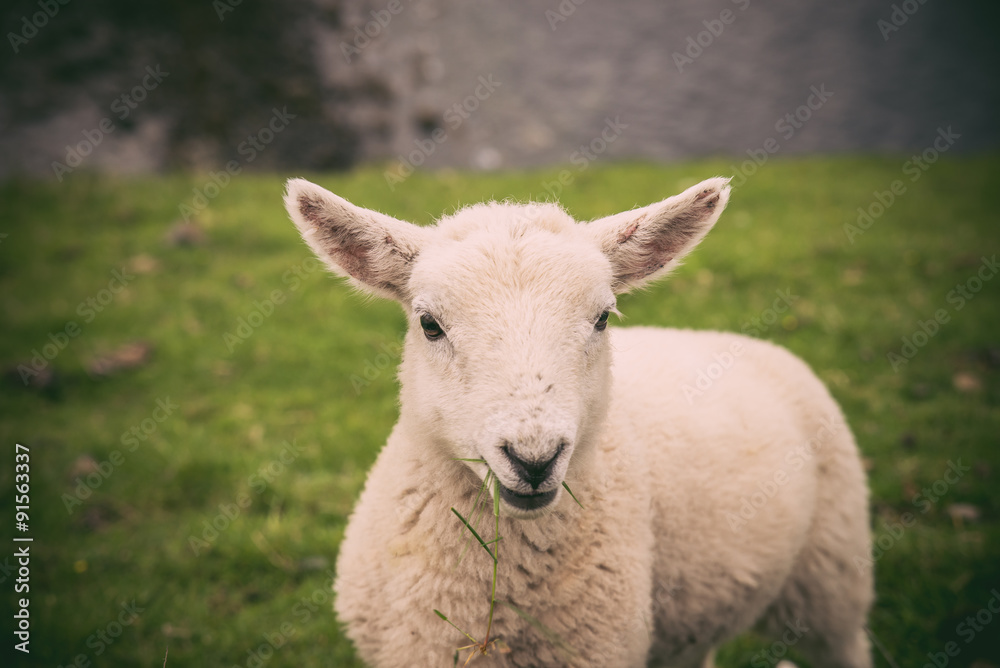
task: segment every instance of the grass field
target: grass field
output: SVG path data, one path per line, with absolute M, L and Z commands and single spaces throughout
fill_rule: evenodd
M 395 362 L 404 320 L 396 304 L 362 299 L 318 268 L 281 208 L 283 176 L 238 176 L 196 216 L 198 230 L 177 229 L 178 209 L 209 181 L 203 174 L 126 180 L 75 174 L 60 185 L 13 181 L 0 186 L 0 301 L 4 318 L 0 356 L 6 375 L 0 388 L 0 493 L 5 544 L 12 546 L 15 442 L 30 446 L 30 583 L 31 655 L 16 655 L 14 665 L 161 666 L 169 646 L 168 666 L 359 666 L 331 611 L 330 580 L 347 515 L 396 416 Z M 750 331 L 788 347 L 810 363 L 844 407 L 870 471 L 878 599 L 869 625 L 900 667 L 941 666 L 1000 666 L 1000 590 L 1000 282 L 991 263 L 1000 249 L 1000 219 L 990 203 L 1000 181 L 1000 156 L 940 160 L 913 182 L 901 156 L 773 160 L 737 188 L 718 226 L 672 279 L 618 302 L 629 323 Z M 559 170 L 490 174 L 416 174 L 390 192 L 379 168 L 343 174 L 306 176 L 357 203 L 421 223 L 481 198 L 543 198 Z M 574 217 L 588 219 L 662 199 L 707 176 L 732 173 L 727 161 L 708 161 L 672 166 L 614 165 L 574 172 L 560 199 Z M 760 665 L 766 643 L 746 636 L 719 653 L 719 666 Z M 906 188 L 866 230 L 846 229 L 893 181 Z M 10 628 L 14 595 L 13 547 L 1 553 L 4 629 Z M 790 309 L 776 318 L 768 311 L 779 292 L 792 296 Z

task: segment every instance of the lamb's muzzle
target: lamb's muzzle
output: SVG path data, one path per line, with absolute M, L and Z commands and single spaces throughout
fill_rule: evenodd
M 535 491 L 550 477 L 556 461 L 566 448 L 566 440 L 561 440 L 554 455 L 546 460 L 525 460 L 518 456 L 508 441 L 500 449 L 511 465 L 515 473 Z

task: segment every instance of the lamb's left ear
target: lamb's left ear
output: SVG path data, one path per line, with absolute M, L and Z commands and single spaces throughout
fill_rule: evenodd
M 428 230 L 374 211 L 359 207 L 317 185 L 302 179 L 290 179 L 284 200 L 287 211 L 305 240 L 316 254 L 337 274 L 351 278 L 356 287 L 382 296 L 402 301 L 408 300 L 407 286 L 413 263 L 428 234 Z
M 613 289 L 617 293 L 626 292 L 663 276 L 677 266 L 682 258 L 695 247 L 713 226 L 728 202 L 730 191 L 728 178 L 716 177 L 705 181 L 661 202 L 590 222 L 586 227 L 611 263 L 614 275 Z

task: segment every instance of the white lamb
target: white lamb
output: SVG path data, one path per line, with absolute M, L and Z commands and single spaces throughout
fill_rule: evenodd
M 400 371 L 400 418 L 370 474 L 339 551 L 336 610 L 363 661 L 375 666 L 453 666 L 457 648 L 470 642 L 433 612 L 436 608 L 482 643 L 491 599 L 493 561 L 476 543 L 460 561 L 468 534 L 450 508 L 467 515 L 489 470 L 500 483 L 500 536 L 493 637 L 504 641 L 473 661 L 500 666 L 711 666 L 714 648 L 752 626 L 792 646 L 819 667 L 861 668 L 872 666 L 864 624 L 874 594 L 870 570 L 858 567 L 870 554 L 866 480 L 853 437 L 832 397 L 802 361 L 776 345 L 727 333 L 645 328 L 605 329 L 619 295 L 663 276 L 710 231 L 729 199 L 728 179 L 713 178 L 659 203 L 581 225 L 555 205 L 483 204 L 465 208 L 429 227 L 416 226 L 355 205 L 305 180 L 290 180 L 285 203 L 304 239 L 331 268 L 368 292 L 399 301 L 409 321 Z M 730 353 L 731 365 L 700 395 L 688 400 L 695 379 Z M 493 538 L 493 502 L 486 496 L 486 521 L 479 525 L 484 541 Z

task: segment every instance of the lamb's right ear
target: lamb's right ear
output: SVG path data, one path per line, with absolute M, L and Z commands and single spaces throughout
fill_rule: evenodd
M 353 283 L 363 290 L 400 301 L 408 300 L 407 286 L 413 263 L 428 235 L 427 230 L 380 213 L 359 207 L 317 185 L 302 179 L 292 179 L 288 181 L 284 200 L 287 211 L 305 240 L 317 255 L 337 274 L 351 278 Z

